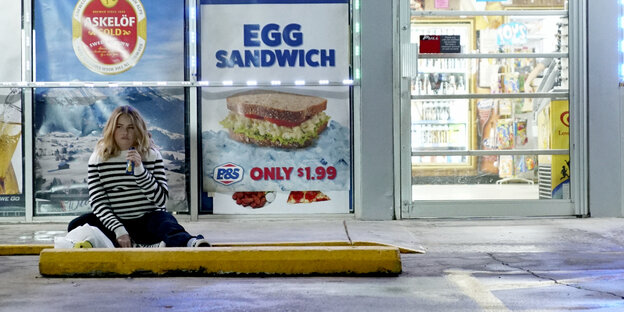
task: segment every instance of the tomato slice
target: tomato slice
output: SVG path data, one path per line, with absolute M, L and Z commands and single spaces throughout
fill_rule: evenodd
M 271 118 L 266 118 L 258 115 L 252 114 L 244 114 L 245 117 L 254 119 L 263 120 L 273 123 L 279 126 L 282 126 L 292 128 L 297 126 L 301 124 L 300 123 L 282 120 L 275 119 Z
M 255 119 L 263 120 L 265 119 L 261 116 L 253 114 L 244 114 L 244 116 L 248 118 Z
M 301 124 L 300 123 L 288 121 L 280 120 L 269 118 L 265 118 L 265 120 L 275 124 L 279 126 L 282 126 L 292 128 L 297 126 Z

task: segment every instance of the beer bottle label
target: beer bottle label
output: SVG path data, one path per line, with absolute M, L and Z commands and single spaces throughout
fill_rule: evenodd
M 127 162 L 126 169 L 126 174 L 129 175 L 134 175 L 134 163 L 132 161 L 128 160 Z M 134 150 L 136 148 L 132 147 L 131 146 L 130 150 Z

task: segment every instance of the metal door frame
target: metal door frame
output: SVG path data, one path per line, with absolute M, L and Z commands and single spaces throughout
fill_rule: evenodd
M 395 70 L 398 74 L 395 78 L 395 91 L 400 95 L 394 103 L 395 129 L 395 155 L 400 155 L 395 158 L 395 185 L 399 185 L 396 192 L 395 211 L 397 218 L 462 217 L 514 217 L 537 216 L 588 216 L 588 187 L 587 114 L 587 21 L 586 0 L 570 1 L 568 8 L 569 40 L 569 64 L 574 65 L 569 68 L 570 137 L 570 146 L 571 172 L 575 173 L 570 180 L 571 199 L 567 200 L 484 200 L 412 201 L 411 165 L 411 95 L 409 90 L 410 78 L 406 72 L 414 70 L 414 61 L 411 65 L 404 60 L 417 58 L 414 47 L 408 47 L 411 15 L 408 0 L 394 0 L 396 12 L 395 32 L 396 42 L 394 53 L 395 61 Z M 444 11 L 449 15 L 459 16 L 468 12 Z

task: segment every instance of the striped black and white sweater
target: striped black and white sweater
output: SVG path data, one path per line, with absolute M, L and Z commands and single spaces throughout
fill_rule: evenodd
M 135 166 L 133 175 L 126 174 L 126 162 L 127 151 L 123 151 L 117 156 L 104 161 L 95 151 L 91 156 L 88 163 L 88 178 L 89 200 L 93 212 L 107 228 L 114 232 L 117 238 L 128 233 L 120 220 L 133 219 L 138 218 L 149 212 L 156 211 L 165 211 L 168 197 L 168 188 L 164 165 L 162 157 L 158 151 L 151 149 L 148 154 L 143 158 L 141 166 Z

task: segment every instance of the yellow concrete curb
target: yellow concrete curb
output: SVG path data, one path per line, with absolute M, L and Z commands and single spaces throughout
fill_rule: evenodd
M 399 249 L 400 253 L 405 254 L 415 253 L 420 254 L 424 254 L 425 250 L 407 248 L 384 243 L 361 241 L 354 241 L 352 244 L 347 241 L 309 241 L 307 242 L 267 242 L 219 243 L 213 243 L 213 247 L 250 247 L 254 246 L 258 247 L 263 246 L 272 246 L 276 247 L 283 246 L 381 246 L 394 247 Z M 0 245 L 0 256 L 15 255 L 38 255 L 44 249 L 49 249 L 54 248 L 54 245 L 48 244 L 41 244 L 37 245 Z
M 273 247 L 269 246 L 259 247 L 238 247 L 184 248 L 88 249 L 46 249 L 41 252 L 39 265 L 40 273 L 45 276 L 105 276 L 160 275 L 236 275 L 241 274 L 264 275 L 398 275 L 402 269 L 399 251 L 397 248 L 381 246 L 350 246 L 346 247 L 322 246 L 291 246 Z
M 45 249 L 53 248 L 55 245 L 44 244 L 40 244 L 36 245 L 33 244 L 29 245 L 0 245 L 0 256 L 17 255 L 39 255 L 42 250 Z
M 305 241 L 303 242 L 269 242 L 249 243 L 245 242 L 241 243 L 214 243 L 212 247 L 234 247 L 257 246 L 382 246 L 398 248 L 401 253 L 408 254 L 413 253 L 424 254 L 425 250 L 407 248 L 393 245 L 375 242 L 359 241 L 355 241 L 351 244 L 350 242 L 346 241 Z

